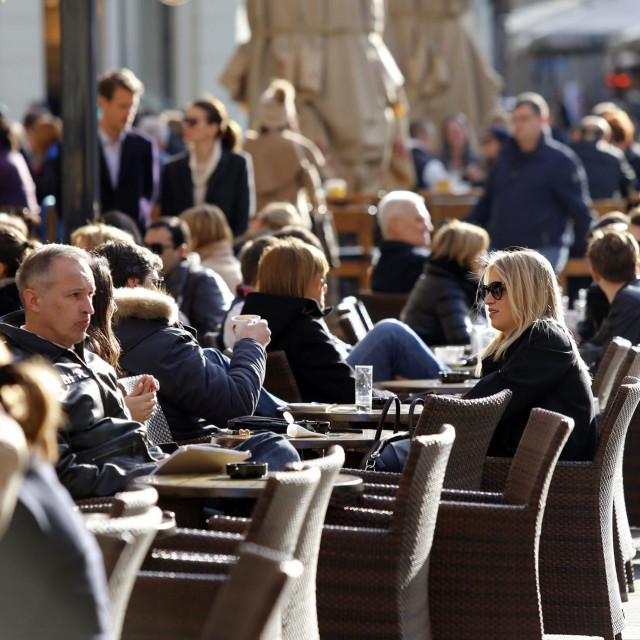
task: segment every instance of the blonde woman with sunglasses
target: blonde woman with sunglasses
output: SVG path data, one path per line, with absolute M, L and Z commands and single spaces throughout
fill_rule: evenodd
M 510 457 L 514 455 L 532 408 L 539 407 L 574 418 L 575 427 L 560 457 L 569 460 L 591 460 L 597 439 L 594 404 L 589 373 L 578 352 L 576 344 L 564 321 L 559 284 L 550 263 L 537 250 L 521 250 L 492 252 L 484 258 L 480 276 L 479 299 L 483 302 L 488 320 L 498 334 L 482 354 L 478 367 L 482 377 L 474 388 L 464 395 L 468 398 L 488 396 L 506 388 L 511 389 L 513 396 L 489 446 L 489 455 Z

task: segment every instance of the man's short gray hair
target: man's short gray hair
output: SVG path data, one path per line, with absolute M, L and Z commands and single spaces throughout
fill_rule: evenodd
M 66 258 L 80 262 L 84 262 L 89 266 L 89 255 L 83 250 L 74 246 L 59 244 L 49 244 L 40 247 L 29 253 L 22 263 L 16 274 L 16 283 L 21 300 L 24 304 L 23 294 L 26 289 L 34 289 L 48 281 L 52 263 L 59 258 Z
M 392 191 L 383 197 L 379 202 L 377 215 L 378 221 L 383 238 L 387 238 L 390 221 L 394 218 L 407 216 L 412 212 L 412 208 L 416 207 L 426 218 L 430 217 L 423 197 L 416 193 L 409 191 Z

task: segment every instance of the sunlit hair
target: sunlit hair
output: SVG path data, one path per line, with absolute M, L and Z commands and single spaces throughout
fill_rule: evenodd
M 13 358 L 4 344 L 0 342 L 0 404 L 6 413 L 18 423 L 23 430 L 31 452 L 53 463 L 58 460 L 57 430 L 62 422 L 62 413 L 55 394 L 61 387 L 61 381 L 56 372 L 42 361 L 23 361 L 12 365 Z
M 300 214 L 293 204 L 286 202 L 272 202 L 265 206 L 257 215 L 262 228 L 274 231 L 279 230 L 288 225 L 301 225 L 302 223 Z
M 209 204 L 204 204 L 199 206 L 193 207 L 182 212 L 179 217 L 188 225 L 191 236 L 191 249 L 195 251 L 201 246 L 216 242 L 223 240 L 230 242 L 233 240 L 233 235 L 223 211 L 218 206 Z
M 605 280 L 612 283 L 628 282 L 636 277 L 638 262 L 640 258 L 640 252 L 637 241 L 627 230 L 620 230 L 607 226 L 594 232 L 588 246 L 587 256 L 594 270 Z
M 608 123 L 611 129 L 611 142 L 627 146 L 633 142 L 635 135 L 635 128 L 630 117 L 624 110 L 618 109 L 617 111 L 604 113 L 602 116 Z
M 287 238 L 266 249 L 261 258 L 258 267 L 258 275 L 257 290 L 263 293 L 294 297 L 312 297 L 313 280 L 318 276 L 324 277 L 330 268 L 323 252 L 318 249 L 295 238 Z
M 432 238 L 431 259 L 447 258 L 456 262 L 463 268 L 471 268 L 473 260 L 489 247 L 489 238 L 487 232 L 481 227 L 453 219 L 440 228 Z
M 423 197 L 416 193 L 408 191 L 392 191 L 383 197 L 379 202 L 377 216 L 383 238 L 387 238 L 389 231 L 389 224 L 392 219 L 398 217 L 407 217 L 413 214 L 415 206 L 424 218 L 430 219 L 429 213 L 426 207 L 425 202 Z
M 119 228 L 99 222 L 80 227 L 71 234 L 71 244 L 87 250 L 94 248 L 108 241 L 127 243 L 134 244 L 135 240 L 131 234 Z
M 536 251 L 529 249 L 520 249 L 511 251 L 494 251 L 481 257 L 482 265 L 480 281 L 484 285 L 496 281 L 503 282 L 516 327 L 509 335 L 499 332 L 482 354 L 482 358 L 492 355 L 495 361 L 503 357 L 506 350 L 533 324 L 554 323 L 565 331 L 569 339 L 574 342 L 565 324 L 562 303 L 561 291 L 555 274 L 548 260 Z
M 242 130 L 239 124 L 233 120 L 229 119 L 227 110 L 224 104 L 219 100 L 209 95 L 207 95 L 202 98 L 191 103 L 190 108 L 198 108 L 205 112 L 206 116 L 206 120 L 208 124 L 218 124 L 218 131 L 215 137 L 220 139 L 223 146 L 233 151 L 239 151 L 242 143 Z

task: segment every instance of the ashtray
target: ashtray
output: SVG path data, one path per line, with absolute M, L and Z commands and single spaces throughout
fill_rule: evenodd
M 239 479 L 260 478 L 266 475 L 268 471 L 268 463 L 246 462 L 227 463 L 226 467 L 227 475 L 231 478 Z
M 449 372 L 439 371 L 438 376 L 439 380 L 443 383 L 460 383 L 464 382 L 469 379 L 470 375 L 470 371 L 455 371 Z

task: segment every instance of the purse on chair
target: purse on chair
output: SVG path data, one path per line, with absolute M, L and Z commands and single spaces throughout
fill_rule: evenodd
M 379 471 L 401 473 L 408 455 L 411 440 L 414 434 L 414 420 L 415 406 L 419 404 L 424 406 L 424 398 L 417 398 L 412 401 L 409 409 L 408 422 L 408 431 L 399 432 L 400 420 L 400 402 L 397 396 L 391 396 L 386 402 L 379 420 L 373 444 L 363 458 L 360 468 L 369 471 Z M 389 410 L 392 404 L 394 404 L 395 413 L 394 430 L 393 434 L 382 437 L 382 433 Z

